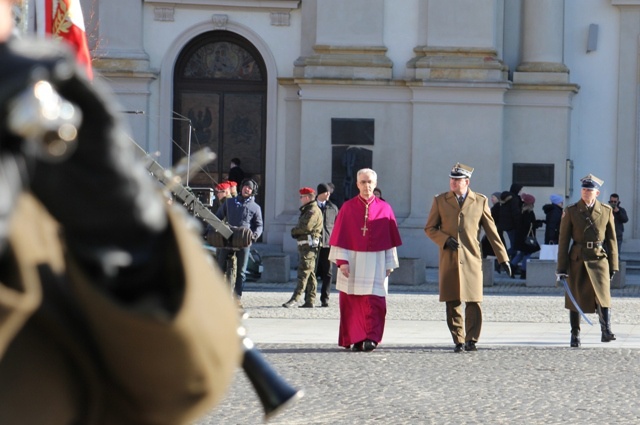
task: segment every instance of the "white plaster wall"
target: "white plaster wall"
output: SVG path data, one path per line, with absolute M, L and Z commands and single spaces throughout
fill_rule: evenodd
M 379 46 L 383 44 L 382 36 L 383 32 L 383 26 L 384 0 L 322 0 L 318 2 L 317 14 L 318 14 L 316 43 L 322 45 L 332 45 Z
M 306 86 L 302 85 L 302 90 L 301 158 L 296 189 L 302 186 L 315 185 L 331 178 L 331 118 L 370 118 L 375 120 L 375 145 L 365 147 L 373 151 L 373 168 L 378 174 L 378 183 L 383 191 L 383 195 L 394 207 L 394 211 L 399 215 L 408 215 L 410 208 L 410 193 L 408 186 L 410 179 L 410 167 L 411 115 L 408 100 L 409 91 L 402 87 L 384 87 Z M 296 205 L 297 193 L 291 193 L 288 205 Z M 288 171 L 295 178 L 294 171 Z
M 566 159 L 568 158 L 569 123 L 571 110 L 571 93 L 540 90 L 521 90 L 516 88 L 509 91 L 506 96 L 507 104 L 506 112 L 504 145 L 505 183 L 513 181 L 512 176 L 512 163 L 531 163 L 554 164 L 554 187 L 524 187 L 522 192 L 532 194 L 536 199 L 534 212 L 539 220 L 545 218 L 541 207 L 548 202 L 551 194 L 565 194 Z M 505 184 L 499 191 L 509 190 L 510 184 Z
M 496 48 L 497 44 L 497 30 L 503 26 L 497 24 L 497 18 L 503 14 L 498 13 L 497 6 L 502 3 L 497 0 L 448 0 L 442 1 L 428 2 L 427 33 L 429 46 L 471 47 Z
M 425 235 L 423 229 L 435 195 L 449 190 L 449 172 L 457 161 L 475 168 L 470 185 L 470 189 L 488 196 L 499 189 L 503 181 L 502 168 L 502 138 L 504 114 L 504 93 L 506 86 L 498 86 L 478 88 L 434 87 L 416 88 L 414 93 L 413 124 L 413 142 L 410 161 L 412 170 L 411 191 L 413 195 L 411 215 L 401 222 L 403 243 L 399 253 L 404 256 L 421 256 L 429 266 L 437 266 L 438 249 Z
M 580 90 L 573 100 L 570 152 L 570 157 L 574 162 L 574 187 L 579 188 L 579 179 L 591 172 L 605 181 L 600 199 L 607 201 L 610 193 L 616 191 L 617 111 L 618 82 L 619 20 L 618 8 L 612 6 L 610 1 L 594 0 L 565 0 L 565 44 L 564 49 L 565 63 L 570 69 L 570 81 L 580 85 Z M 597 50 L 586 54 L 588 28 L 591 23 L 599 24 L 599 30 Z M 572 202 L 579 200 L 579 191 L 574 191 Z M 635 91 L 635 87 L 628 88 Z

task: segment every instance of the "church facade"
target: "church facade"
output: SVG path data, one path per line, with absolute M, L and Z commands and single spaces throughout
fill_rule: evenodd
M 610 193 L 617 192 L 631 219 L 626 227 L 624 251 L 640 251 L 639 149 L 638 112 L 640 0 L 143 0 L 82 0 L 95 69 L 114 89 L 137 142 L 166 166 L 206 145 L 219 157 L 189 183 L 193 186 L 209 187 L 225 179 L 231 158 L 240 157 L 244 171 L 258 181 L 265 220 L 264 242 L 296 251 L 288 232 L 298 218 L 298 188 L 333 181 L 337 201 L 354 196 L 356 169 L 370 167 L 377 171 L 384 198 L 393 206 L 402 233 L 401 257 L 422 257 L 428 265 L 437 265 L 437 250 L 422 231 L 434 194 L 448 190 L 448 172 L 457 161 L 475 168 L 470 188 L 485 195 L 507 190 L 514 181 L 536 197 L 536 218 L 543 219 L 542 207 L 553 193 L 565 196 L 565 205 L 580 199 L 579 179 L 591 172 L 605 181 L 600 200 L 606 202 Z

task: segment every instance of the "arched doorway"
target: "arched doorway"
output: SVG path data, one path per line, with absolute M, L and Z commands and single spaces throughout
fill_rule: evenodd
M 189 132 L 191 128 L 191 153 L 207 145 L 217 154 L 217 159 L 190 179 L 189 187 L 211 187 L 227 179 L 231 158 L 239 158 L 245 174 L 257 181 L 260 186 L 257 201 L 264 209 L 264 175 L 265 163 L 267 76 L 264 61 L 255 47 L 243 37 L 227 31 L 211 31 L 197 36 L 183 49 L 176 62 L 174 73 L 174 102 L 173 135 L 175 142 L 172 151 L 173 164 L 183 158 L 189 150 Z

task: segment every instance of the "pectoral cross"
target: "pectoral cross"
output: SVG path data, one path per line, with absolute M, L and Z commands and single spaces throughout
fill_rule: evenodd
M 367 225 L 368 216 L 369 204 L 371 203 L 364 203 L 365 207 L 364 223 L 364 227 L 360 229 L 363 231 L 363 236 L 366 236 L 366 231 L 368 230 Z

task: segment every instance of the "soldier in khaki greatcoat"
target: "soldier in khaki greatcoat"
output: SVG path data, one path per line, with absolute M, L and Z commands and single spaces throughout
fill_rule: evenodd
M 485 231 L 487 238 L 503 268 L 511 275 L 509 258 L 493 221 L 486 196 L 472 191 L 468 187 L 473 168 L 457 162 L 450 174 L 450 191 L 437 195 L 434 199 L 425 228 L 425 233 L 439 248 L 439 300 L 446 303 L 447 323 L 455 345 L 454 352 L 476 351 L 476 343 L 480 335 L 482 323 L 482 313 L 480 305 L 483 299 L 483 279 L 481 246 L 478 238 L 481 227 Z M 465 316 L 462 315 L 462 302 L 465 302 Z
M 291 230 L 291 236 L 297 240 L 299 257 L 297 281 L 297 286 L 292 295 L 289 301 L 283 304 L 283 307 L 288 308 L 292 307 L 297 303 L 303 292 L 305 293 L 305 300 L 304 304 L 299 306 L 301 308 L 314 308 L 317 284 L 315 273 L 315 268 L 317 255 L 319 248 L 323 224 L 322 212 L 315 201 L 315 193 L 313 189 L 308 187 L 304 187 L 299 190 L 301 203 L 299 220 L 297 225 Z
M 561 277 L 566 277 L 569 288 L 580 308 L 585 313 L 598 312 L 601 329 L 601 342 L 607 342 L 617 339 L 611 330 L 609 309 L 611 304 L 610 287 L 610 280 L 618 269 L 618 255 L 614 219 L 611 207 L 596 200 L 603 181 L 590 174 L 581 179 L 581 200 L 567 207 L 564 212 L 560 223 L 557 274 Z M 570 310 L 571 337 L 570 347 L 580 347 L 580 315 L 567 294 L 565 294 L 565 308 Z

